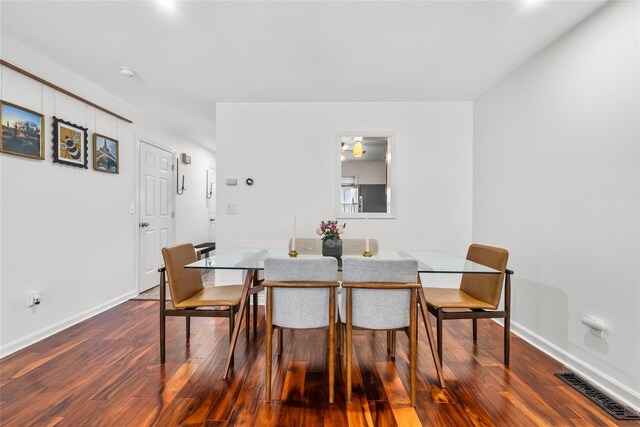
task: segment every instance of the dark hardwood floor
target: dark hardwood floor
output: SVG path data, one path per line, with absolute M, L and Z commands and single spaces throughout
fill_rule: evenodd
M 393 361 L 386 356 L 386 334 L 357 330 L 354 335 L 354 391 L 352 404 L 345 404 L 341 368 L 337 370 L 335 405 L 327 402 L 325 334 L 321 331 L 285 331 L 285 345 L 282 357 L 274 358 L 273 395 L 277 400 L 268 404 L 264 400 L 264 322 L 260 322 L 258 336 L 246 341 L 243 332 L 239 338 L 233 375 L 228 381 L 222 380 L 228 336 L 226 320 L 219 318 L 193 318 L 191 343 L 185 343 L 184 318 L 167 318 L 167 360 L 165 366 L 159 365 L 158 322 L 158 301 L 130 301 L 0 360 L 0 423 L 4 426 L 52 425 L 67 426 L 221 425 L 344 426 L 348 425 L 399 426 L 424 425 L 455 426 L 475 425 L 488 426 L 631 426 L 639 423 L 617 421 L 554 376 L 563 367 L 515 336 L 512 340 L 511 369 L 502 366 L 502 327 L 490 321 L 479 321 L 479 345 L 472 345 L 470 321 L 447 321 L 444 345 L 446 390 L 438 388 L 423 326 L 419 338 L 417 408 L 409 406 L 407 337 L 398 333 L 397 358 Z

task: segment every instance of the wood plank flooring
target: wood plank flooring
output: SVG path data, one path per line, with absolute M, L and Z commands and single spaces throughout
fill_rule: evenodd
M 348 406 L 345 402 L 341 368 L 337 369 L 335 405 L 329 404 L 326 371 L 326 337 L 324 331 L 284 331 L 284 353 L 273 360 L 273 402 L 264 402 L 264 322 L 259 323 L 258 334 L 247 341 L 242 333 L 238 341 L 234 372 L 228 382 L 222 379 L 228 340 L 226 319 L 219 318 L 193 318 L 191 342 L 185 343 L 184 318 L 167 318 L 167 357 L 165 366 L 159 364 L 158 323 L 158 301 L 128 301 L 108 311 L 0 360 L 0 424 L 4 426 L 178 426 L 268 425 L 291 426 L 542 426 L 632 426 L 640 423 L 617 421 L 556 378 L 552 373 L 562 371 L 562 366 L 516 337 L 512 339 L 512 366 L 507 370 L 502 364 L 502 327 L 490 321 L 480 321 L 478 346 L 473 346 L 470 321 L 446 321 L 444 345 L 446 389 L 437 388 L 435 373 L 422 323 L 418 347 L 417 408 L 410 407 L 408 392 L 408 342 L 404 334 L 398 334 L 397 355 L 394 361 L 386 355 L 386 334 L 382 332 L 354 331 L 353 400 Z

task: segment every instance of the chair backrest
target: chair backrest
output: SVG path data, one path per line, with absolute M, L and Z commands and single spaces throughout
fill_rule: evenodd
M 200 270 L 196 269 L 185 269 L 184 265 L 197 261 L 197 257 L 196 252 L 192 244 L 181 244 L 163 248 L 162 253 L 167 272 L 172 303 L 174 307 L 181 302 L 193 296 L 203 288 L 203 284 Z
M 319 238 L 296 238 L 296 251 L 300 254 L 322 254 L 322 240 Z M 366 239 L 341 239 L 343 243 L 343 255 L 360 255 L 366 250 Z M 375 239 L 370 239 L 370 251 L 373 255 L 378 253 L 378 241 Z M 289 241 L 289 251 L 292 247 L 292 238 Z
M 503 282 L 509 254 L 506 249 L 495 247 L 476 244 L 473 244 L 469 247 L 466 259 L 479 264 L 501 271 L 503 274 L 481 274 L 465 273 L 462 278 L 460 288 L 463 291 L 473 297 L 489 304 L 496 310 L 501 298 Z
M 366 248 L 366 239 L 343 239 L 343 256 L 352 255 L 362 255 Z M 375 239 L 369 239 L 369 251 L 373 254 L 378 254 L 378 241 Z
M 401 289 L 352 289 L 352 322 L 353 326 L 371 329 L 395 329 L 409 326 L 410 290 L 399 286 Z M 343 259 L 343 283 L 354 282 L 365 282 L 402 283 L 413 284 L 417 283 L 418 273 L 417 261 L 412 259 L 397 259 L 389 260 L 373 258 L 366 258 L 361 257 L 348 257 Z M 344 313 L 346 313 L 346 297 L 344 291 L 341 297 L 340 305 L 341 321 L 345 321 Z
M 322 241 L 319 237 L 317 238 L 296 238 L 296 251 L 302 255 L 321 254 L 322 250 Z M 292 239 L 289 240 L 289 250 L 293 249 L 292 248 Z
M 300 329 L 315 328 L 329 326 L 329 292 L 334 290 L 327 288 L 305 288 L 302 283 L 299 287 L 273 288 L 272 295 L 272 323 L 277 326 Z M 293 258 L 267 258 L 264 263 L 264 277 L 266 282 L 337 282 L 337 259 L 331 257 L 311 256 Z

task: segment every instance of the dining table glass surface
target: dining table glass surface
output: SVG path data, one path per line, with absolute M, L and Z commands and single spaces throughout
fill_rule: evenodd
M 436 250 L 397 250 L 387 249 L 378 251 L 371 259 L 415 259 L 418 263 L 418 273 L 465 273 L 488 274 L 500 274 L 500 271 L 485 266 L 445 252 Z M 265 258 L 283 258 L 288 257 L 289 250 L 285 248 L 271 248 L 239 247 L 221 251 L 213 256 L 188 264 L 184 268 L 207 269 L 253 270 L 263 270 Z M 299 258 L 322 255 L 318 254 L 298 254 Z M 342 257 L 361 257 L 361 255 L 346 255 Z M 341 263 L 338 269 L 341 270 Z

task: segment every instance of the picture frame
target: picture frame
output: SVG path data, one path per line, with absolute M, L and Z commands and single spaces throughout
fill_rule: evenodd
M 88 129 L 60 119 L 54 116 L 53 121 L 53 162 L 88 169 L 87 165 L 88 161 L 87 149 L 88 145 Z
M 0 152 L 19 156 L 41 160 L 45 159 L 44 148 L 44 115 L 32 110 L 1 100 L 0 101 L 0 122 L 2 123 L 0 137 Z
M 119 174 L 119 141 L 100 134 L 94 133 L 93 137 L 94 169 L 101 172 Z

